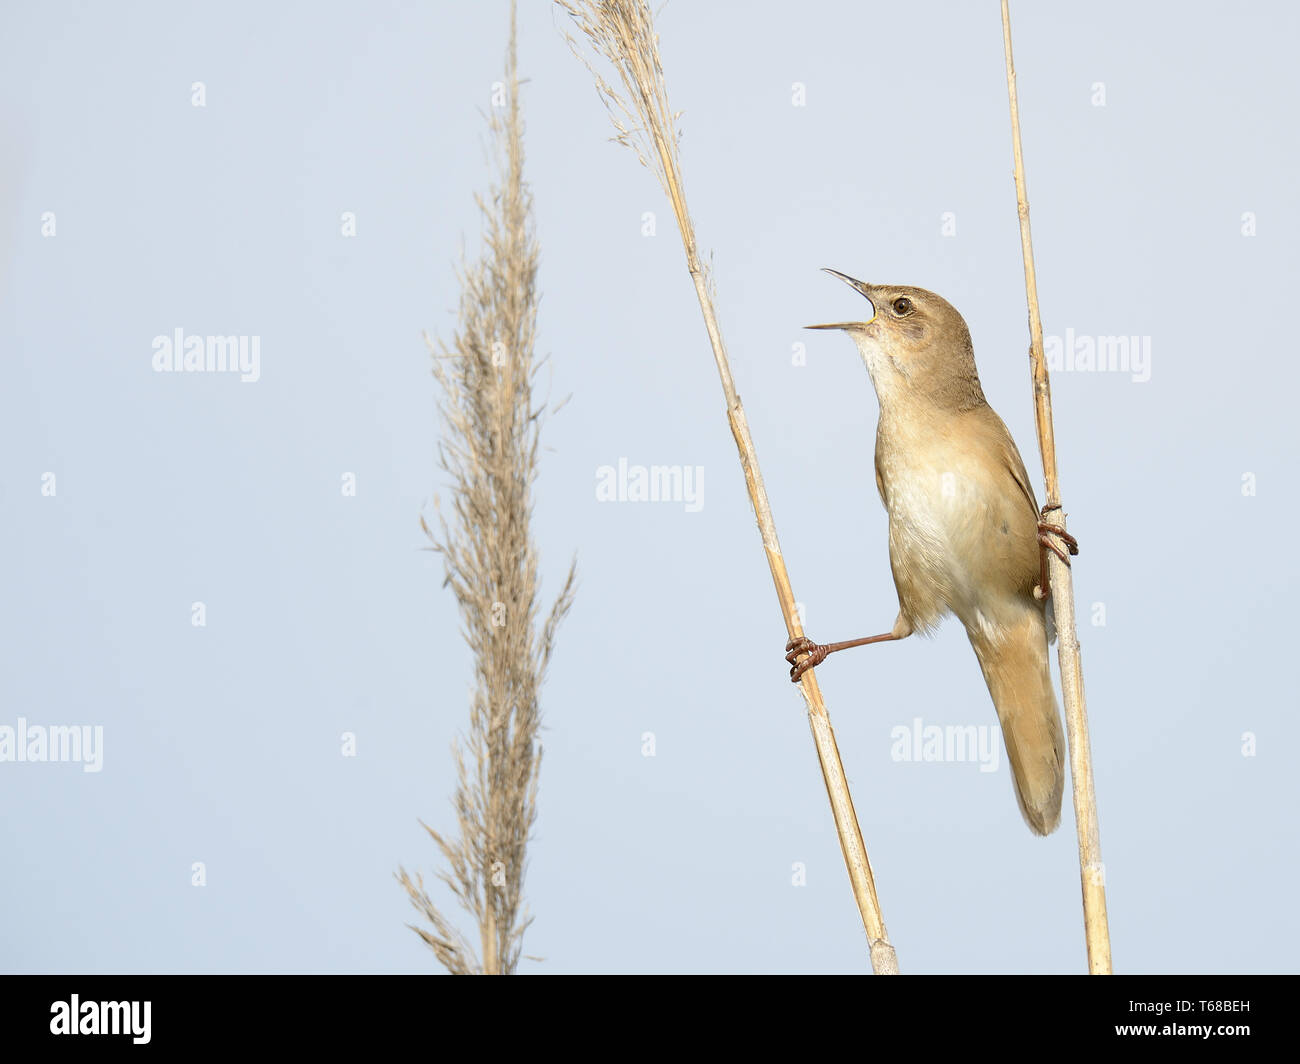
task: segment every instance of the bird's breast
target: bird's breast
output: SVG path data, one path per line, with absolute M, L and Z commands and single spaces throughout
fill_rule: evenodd
M 903 536 L 921 547 L 952 547 L 973 529 L 969 528 L 983 507 L 983 491 L 978 463 L 947 440 L 930 438 L 913 433 L 902 436 L 896 431 L 882 438 L 878 446 L 876 460 L 885 502 L 892 524 L 897 524 Z
M 1001 480 L 981 450 L 963 447 L 960 439 L 931 423 L 892 425 L 883 419 L 877 442 L 876 463 L 883 500 L 888 513 L 891 565 L 903 607 L 919 627 L 930 627 L 950 609 L 965 620 L 989 609 L 1002 590 L 995 570 L 990 568 L 1008 537 L 1000 503 Z

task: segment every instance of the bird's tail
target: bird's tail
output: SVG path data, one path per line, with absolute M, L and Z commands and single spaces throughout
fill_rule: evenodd
M 1016 797 L 1024 819 L 1032 831 L 1042 836 L 1051 833 L 1059 824 L 1064 783 L 1064 738 L 1049 669 L 1046 624 L 1042 607 L 1035 605 L 1026 607 L 1013 622 L 992 627 L 976 626 L 967 630 L 997 711 L 1012 772 Z

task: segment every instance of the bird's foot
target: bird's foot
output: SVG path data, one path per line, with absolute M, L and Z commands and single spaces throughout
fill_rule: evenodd
M 827 646 L 815 643 L 805 636 L 800 636 L 789 641 L 786 645 L 785 659 L 791 666 L 790 672 L 791 682 L 798 683 L 805 672 L 823 662 L 830 652 Z M 802 661 L 798 660 L 802 655 L 807 655 Z
M 1040 519 L 1037 526 L 1037 538 L 1042 550 L 1040 557 L 1040 582 L 1033 590 L 1034 597 L 1039 600 L 1047 598 L 1050 591 L 1046 561 L 1046 550 L 1051 550 L 1066 566 L 1070 566 L 1070 557 L 1079 555 L 1079 546 L 1076 538 L 1071 535 L 1061 526 L 1045 520 L 1050 508 L 1044 505 L 1040 513 Z M 1057 537 L 1065 546 L 1064 550 L 1056 541 Z

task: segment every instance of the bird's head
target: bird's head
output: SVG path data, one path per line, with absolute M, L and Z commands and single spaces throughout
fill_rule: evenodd
M 896 398 L 925 397 L 942 406 L 961 409 L 984 400 L 975 366 L 969 330 L 960 313 L 941 296 L 919 287 L 892 285 L 871 285 L 829 268 L 825 271 L 843 280 L 867 299 L 872 313 L 863 320 L 814 325 L 806 328 L 847 331 L 860 350 L 882 405 Z

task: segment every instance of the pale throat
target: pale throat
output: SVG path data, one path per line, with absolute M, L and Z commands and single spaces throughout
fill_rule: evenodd
M 905 401 L 908 384 L 908 375 L 878 340 L 861 334 L 854 334 L 854 339 L 868 372 L 882 410 Z

